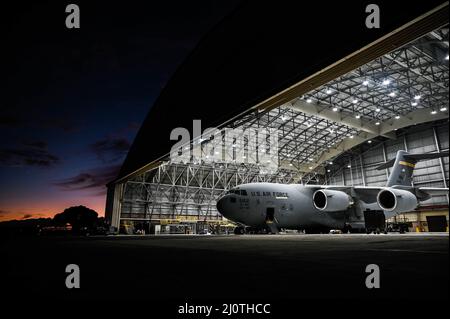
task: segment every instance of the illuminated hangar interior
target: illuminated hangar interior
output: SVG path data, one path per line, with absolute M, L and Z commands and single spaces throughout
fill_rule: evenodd
M 423 27 L 414 29 L 422 21 L 419 19 L 390 33 L 351 55 L 325 68 L 312 77 L 303 80 L 250 107 L 246 111 L 223 122 L 220 128 L 255 129 L 265 127 L 278 129 L 278 170 L 271 174 L 260 174 L 258 165 L 217 161 L 210 163 L 200 161 L 188 163 L 170 163 L 168 155 L 145 164 L 139 169 L 108 184 L 106 216 L 113 227 L 128 234 L 142 229 L 147 233 L 203 233 L 207 231 L 225 232 L 234 226 L 219 214 L 216 208 L 216 199 L 232 188 L 243 183 L 259 182 L 377 186 L 385 185 L 390 169 L 376 170 L 377 166 L 393 158 L 398 150 L 406 150 L 413 153 L 446 151 L 449 147 L 448 117 L 449 113 L 449 31 L 448 24 L 429 24 L 425 33 Z M 428 222 L 430 216 L 445 216 L 448 225 L 448 196 L 440 196 L 422 203 L 415 211 L 394 217 L 407 223 L 411 231 L 429 231 Z M 449 157 L 418 162 L 414 175 L 414 185 L 432 187 L 449 187 Z M 422 32 L 418 38 L 418 29 Z

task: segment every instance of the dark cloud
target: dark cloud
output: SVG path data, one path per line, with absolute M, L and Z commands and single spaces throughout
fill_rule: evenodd
M 48 150 L 44 148 L 28 145 L 24 145 L 26 146 L 20 148 L 16 148 L 0 149 L 0 165 L 7 166 L 29 166 L 50 167 L 54 166 L 60 162 L 60 159 L 56 156 L 48 152 Z M 38 142 L 38 145 L 42 146 L 44 142 Z
M 42 149 L 46 149 L 48 145 L 48 143 L 44 141 L 36 140 L 32 141 L 24 141 L 21 143 L 25 146 Z
M 123 159 L 130 147 L 130 144 L 127 139 L 118 137 L 110 137 L 98 141 L 90 145 L 90 150 L 95 153 L 99 160 L 105 163 L 109 163 L 116 162 Z
M 54 184 L 63 190 L 70 191 L 88 190 L 92 191 L 94 195 L 104 195 L 106 191 L 106 184 L 110 182 L 116 178 L 120 169 L 120 165 L 112 165 L 104 167 L 97 168 L 82 172 L 74 176 L 64 179 L 55 182 Z
M 26 214 L 21 218 L 24 219 L 28 219 L 34 216 L 31 214 Z

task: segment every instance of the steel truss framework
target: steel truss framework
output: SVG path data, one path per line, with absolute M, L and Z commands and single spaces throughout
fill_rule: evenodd
M 216 199 L 230 188 L 243 183 L 264 181 L 286 183 L 298 182 L 305 183 L 325 183 L 325 166 L 331 162 L 318 162 L 322 155 L 334 148 L 345 139 L 352 138 L 360 135 L 364 126 L 376 127 L 393 118 L 399 118 L 417 110 L 428 109 L 430 113 L 448 116 L 449 90 L 448 86 L 449 74 L 448 64 L 449 31 L 447 27 L 435 31 L 403 47 L 393 51 L 338 78 L 286 104 L 271 110 L 261 112 L 256 110 L 230 123 L 227 127 L 243 129 L 273 128 L 278 130 L 278 158 L 280 165 L 278 170 L 271 174 L 261 175 L 259 164 L 233 164 L 221 162 L 173 163 L 165 162 L 158 167 L 130 180 L 125 183 L 121 209 L 121 219 L 148 219 L 172 218 L 176 216 L 195 216 L 200 220 L 216 220 L 221 218 L 215 207 Z M 360 128 L 349 125 L 344 121 L 337 121 L 299 111 L 293 105 L 299 102 L 315 105 L 320 109 L 338 113 L 340 118 L 356 118 L 360 123 Z

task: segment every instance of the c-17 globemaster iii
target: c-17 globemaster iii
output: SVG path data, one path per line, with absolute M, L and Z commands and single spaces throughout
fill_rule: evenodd
M 362 231 L 368 228 L 368 220 L 382 220 L 381 226 L 386 219 L 401 213 L 413 211 L 421 201 L 427 200 L 432 196 L 448 195 L 448 188 L 416 187 L 412 185 L 412 176 L 415 165 L 419 161 L 449 156 L 447 152 L 420 154 L 411 154 L 405 151 L 398 151 L 395 158 L 381 165 L 376 169 L 383 169 L 393 167 L 385 187 L 360 186 L 280 184 L 274 183 L 253 183 L 243 184 L 231 189 L 217 201 L 217 209 L 224 217 L 235 222 L 240 225 L 234 232 L 241 234 L 247 232 L 259 231 L 263 230 L 276 233 L 281 229 L 297 229 L 309 232 L 327 232 L 332 229 L 339 229 L 345 232 Z

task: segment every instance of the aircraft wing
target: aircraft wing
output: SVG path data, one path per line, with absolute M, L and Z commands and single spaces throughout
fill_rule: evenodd
M 377 196 L 378 192 L 386 187 L 378 186 L 359 186 L 337 185 L 305 185 L 305 187 L 309 188 L 315 191 L 321 189 L 326 189 L 342 191 L 352 196 L 355 196 L 367 203 L 373 203 L 377 201 Z
M 350 195 L 355 195 L 361 200 L 367 203 L 373 203 L 377 201 L 377 195 L 382 189 L 386 189 L 386 186 L 362 186 L 328 185 L 305 185 L 305 186 L 314 190 L 325 189 L 337 190 L 345 192 Z M 416 187 L 412 187 L 408 189 L 415 191 L 414 192 L 419 199 L 420 200 L 424 200 L 428 199 L 432 196 L 444 196 L 449 193 L 449 189 L 447 188 Z M 406 188 L 404 187 L 398 187 L 401 188 Z
M 423 187 L 418 187 L 417 189 L 416 187 L 416 192 L 423 193 L 424 193 L 430 196 L 444 196 L 449 194 L 449 188 L 441 188 Z

